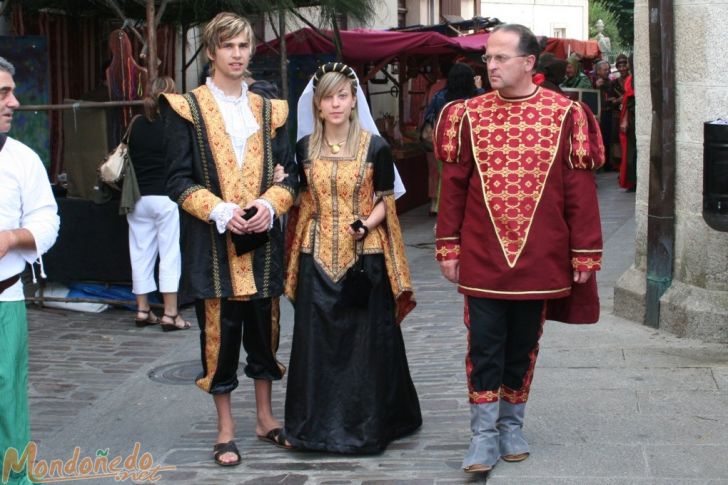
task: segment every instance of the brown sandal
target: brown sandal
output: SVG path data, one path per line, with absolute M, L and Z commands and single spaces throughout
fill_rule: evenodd
M 155 315 L 151 312 L 151 308 L 146 310 L 137 310 L 137 314 L 142 314 L 147 316 L 141 319 L 139 318 L 135 318 L 135 323 L 137 327 L 142 327 L 159 324 L 161 320 Z
M 183 319 L 179 314 L 173 315 L 164 314 L 160 321 L 160 325 L 163 331 L 166 332 L 180 330 L 185 330 L 190 328 L 191 326 L 190 322 Z M 173 323 L 165 323 L 164 320 L 166 318 L 170 319 Z M 177 325 L 181 322 L 182 326 Z

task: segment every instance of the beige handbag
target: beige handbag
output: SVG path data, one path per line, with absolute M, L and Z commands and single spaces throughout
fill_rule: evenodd
M 128 152 L 128 144 L 129 138 L 133 124 L 136 118 L 141 115 L 136 115 L 131 121 L 118 146 L 106 156 L 104 161 L 99 167 L 99 176 L 102 182 L 111 184 L 116 183 L 122 178 L 125 164 L 130 162 Z

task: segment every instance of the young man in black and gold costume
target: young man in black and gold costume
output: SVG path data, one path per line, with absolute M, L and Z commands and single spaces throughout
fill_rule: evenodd
M 283 289 L 283 239 L 279 217 L 288 211 L 296 196 L 297 173 L 285 126 L 289 109 L 285 101 L 266 99 L 249 91 L 244 79 L 254 48 L 254 36 L 247 20 L 233 13 L 220 13 L 207 24 L 202 37 L 211 63 L 210 77 L 205 84 L 184 95 L 165 95 L 159 104 L 164 112 L 169 169 L 167 187 L 169 196 L 182 207 L 183 290 L 196 298 L 196 312 L 200 328 L 203 372 L 195 382 L 200 388 L 212 394 L 218 412 L 218 438 L 214 450 L 216 463 L 223 466 L 238 465 L 241 457 L 234 441 L 235 425 L 232 415 L 230 393 L 238 386 L 237 371 L 241 340 L 247 354 L 246 375 L 254 380 L 257 412 L 256 435 L 283 446 L 286 442 L 280 435 L 280 423 L 272 416 L 271 403 L 272 380 L 280 380 L 286 368 L 276 360 L 279 332 L 279 297 Z M 284 173 L 275 177 L 275 165 L 281 165 Z

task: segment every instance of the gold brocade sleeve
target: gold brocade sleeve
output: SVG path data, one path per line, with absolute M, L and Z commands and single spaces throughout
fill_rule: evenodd
M 209 222 L 209 216 L 215 206 L 224 201 L 202 186 L 192 186 L 180 195 L 178 203 L 184 210 L 202 221 Z
M 287 101 L 283 100 L 275 99 L 271 99 L 271 127 L 272 131 L 271 136 L 275 137 L 277 129 L 281 127 L 286 123 L 289 111 Z
M 385 264 L 395 300 L 396 321 L 399 325 L 409 312 L 416 306 L 416 302 L 411 282 L 410 272 L 405 252 L 401 229 L 397 215 L 394 195 L 386 195 L 382 199 L 386 206 L 386 217 L 383 223 L 386 235 L 382 242 Z
M 300 202 L 298 206 L 295 206 L 290 210 L 287 223 L 286 240 L 286 259 L 284 279 L 284 293 L 291 302 L 295 301 L 298 282 L 299 265 L 301 249 L 307 227 L 314 209 L 314 203 L 309 189 L 302 189 L 300 193 Z
M 291 207 L 294 201 L 294 191 L 290 187 L 280 184 L 274 184 L 259 197 L 269 202 L 272 206 L 277 217 L 287 212 Z

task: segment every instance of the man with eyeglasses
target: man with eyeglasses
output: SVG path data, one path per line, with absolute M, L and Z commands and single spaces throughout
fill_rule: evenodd
M 535 85 L 531 78 L 541 50 L 534 34 L 524 26 L 510 24 L 497 27 L 490 35 L 484 59 L 493 91 L 466 101 L 456 101 L 444 106 L 435 129 L 435 154 L 443 162 L 441 202 L 436 234 L 436 253 L 443 275 L 465 295 L 465 324 L 468 329 L 468 350 L 466 364 L 473 437 L 462 467 L 467 472 L 489 472 L 500 458 L 511 463 L 527 459 L 530 450 L 522 432 L 526 405 L 545 318 L 575 323 L 592 323 L 598 320 L 599 306 L 593 272 L 600 269 L 602 245 L 601 227 L 593 171 L 604 163 L 604 151 L 597 122 L 589 110 L 558 93 Z

